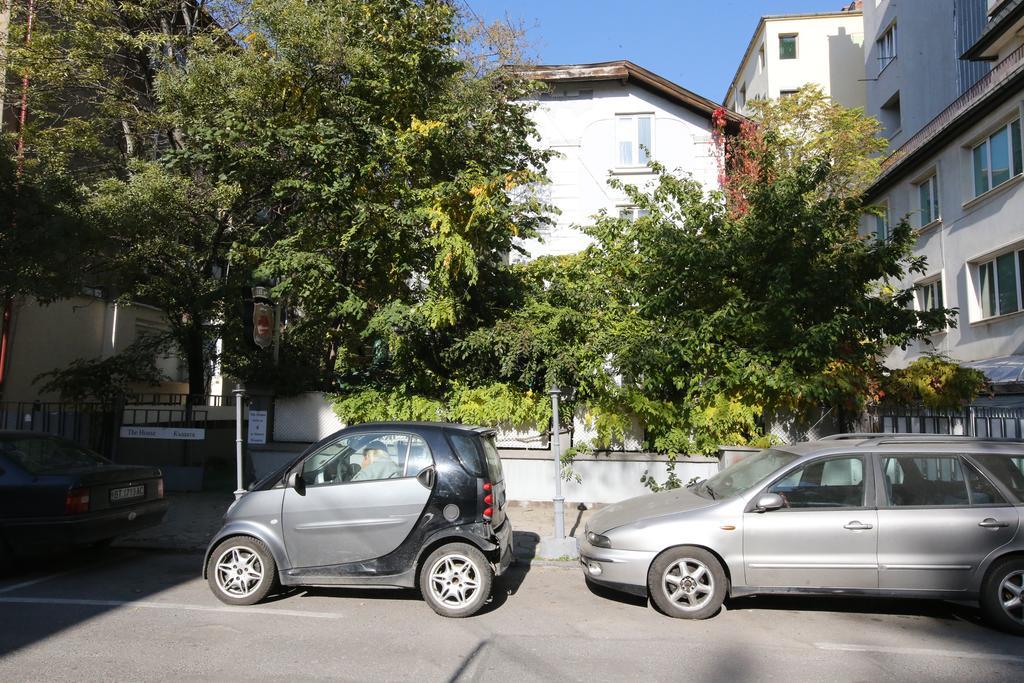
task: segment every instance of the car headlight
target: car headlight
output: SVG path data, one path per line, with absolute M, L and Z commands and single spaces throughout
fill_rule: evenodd
M 610 539 L 606 536 L 589 531 L 588 530 L 586 537 L 589 543 L 595 547 L 610 548 L 611 544 Z

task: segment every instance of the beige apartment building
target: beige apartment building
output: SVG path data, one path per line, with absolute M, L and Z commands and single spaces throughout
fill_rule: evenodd
M 817 85 L 837 103 L 847 107 L 864 107 L 866 103 L 863 14 L 858 0 L 837 11 L 807 14 L 771 15 L 761 18 L 723 101 L 725 107 L 741 114 L 749 114 L 749 103 L 758 99 L 774 99 L 785 96 L 808 84 Z

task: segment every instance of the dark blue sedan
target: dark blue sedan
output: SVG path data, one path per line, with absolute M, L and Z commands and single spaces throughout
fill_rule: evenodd
M 117 536 L 159 524 L 166 513 L 168 502 L 164 497 L 162 473 L 158 468 L 116 464 L 70 441 L 49 435 L 15 431 L 0 431 L 0 566 L 14 557 L 66 549 L 80 545 L 101 544 Z

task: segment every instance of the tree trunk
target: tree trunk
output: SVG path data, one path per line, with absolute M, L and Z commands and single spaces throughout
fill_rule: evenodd
M 204 336 L 202 323 L 200 319 L 193 317 L 186 329 L 184 349 L 188 374 L 190 403 L 194 401 L 202 401 L 206 393 L 206 369 L 204 349 Z

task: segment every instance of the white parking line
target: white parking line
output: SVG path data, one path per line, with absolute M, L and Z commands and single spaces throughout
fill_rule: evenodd
M 866 645 L 822 642 L 813 645 L 820 650 L 905 655 L 914 656 L 994 660 L 1024 664 L 1024 656 L 1007 655 L 995 653 L 931 649 Z
M 136 551 L 130 550 L 115 557 L 108 557 L 101 560 L 40 577 L 0 588 L 0 594 L 11 592 L 57 578 L 71 574 L 84 571 L 113 563 L 138 554 Z
M 338 619 L 341 615 L 334 613 L 329 613 L 250 607 L 210 606 L 163 602 L 106 600 L 59 598 L 29 597 L 8 597 L 0 599 L 1 604 L 27 604 L 114 607 L 123 607 L 191 611 L 226 613 L 244 615 L 267 615 L 325 619 Z

